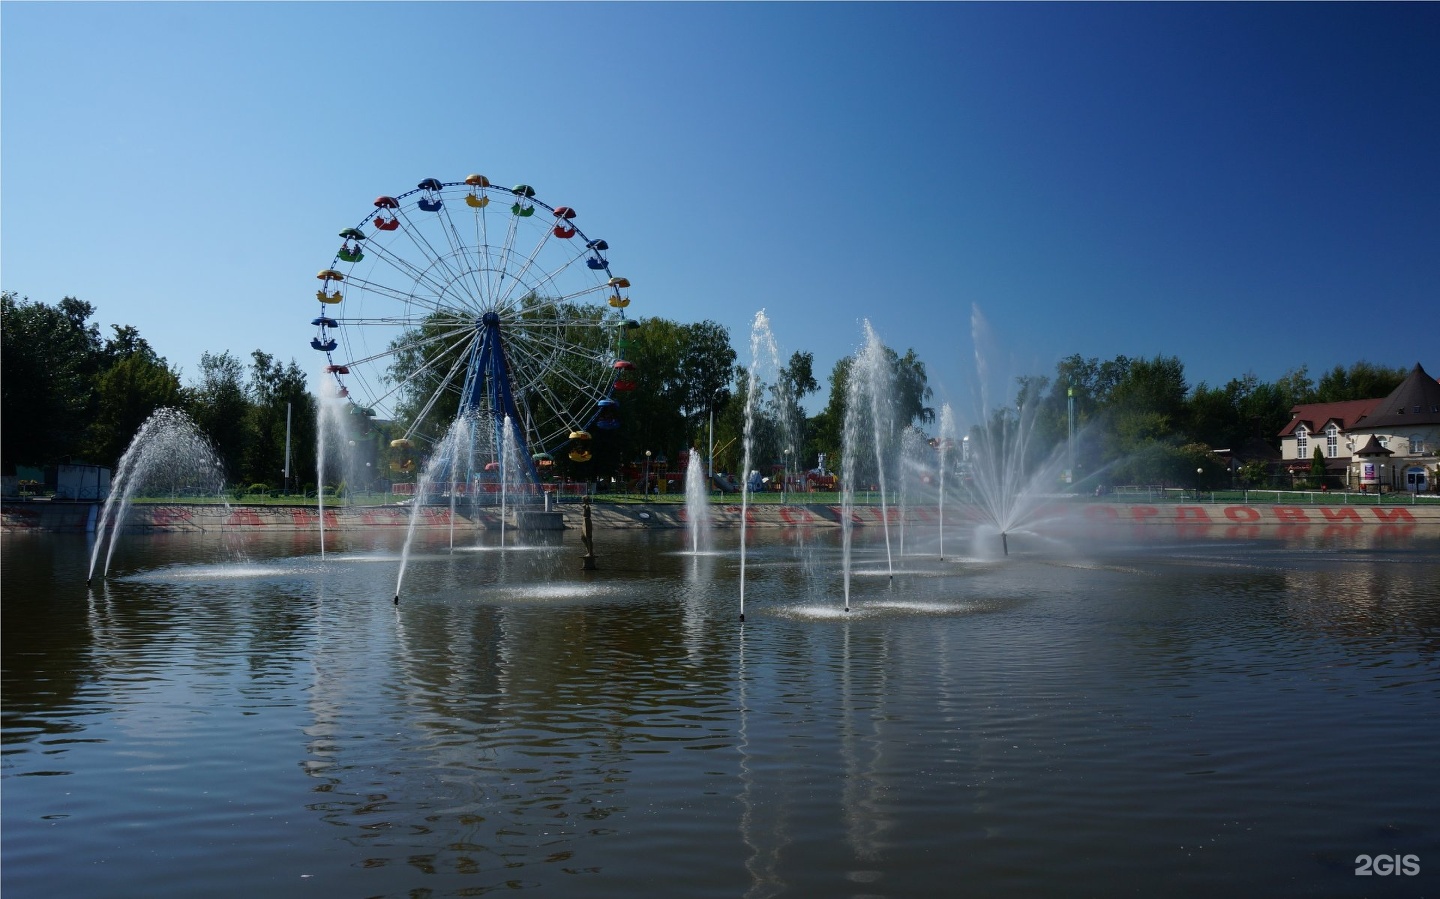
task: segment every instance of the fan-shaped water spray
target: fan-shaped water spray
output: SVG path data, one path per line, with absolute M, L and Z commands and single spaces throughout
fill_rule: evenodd
M 977 376 L 975 386 L 978 399 L 977 424 L 972 430 L 967 463 L 969 498 L 984 525 L 998 532 L 1002 552 L 1008 555 L 1008 535 L 1028 529 L 1045 518 L 1066 463 L 1061 445 L 1045 450 L 1036 444 L 1036 419 L 1039 403 L 1015 403 L 1006 395 L 996 393 L 990 370 L 994 344 L 987 323 L 977 306 L 972 308 L 972 328 Z
M 149 494 L 167 495 L 174 499 L 183 493 L 204 496 L 223 496 L 225 482 L 222 463 L 210 441 L 184 412 L 174 408 L 162 408 L 153 413 L 141 427 L 122 456 L 97 526 L 87 582 L 93 579 L 101 551 L 105 547 L 105 562 L 102 575 L 108 574 L 117 534 L 134 499 Z

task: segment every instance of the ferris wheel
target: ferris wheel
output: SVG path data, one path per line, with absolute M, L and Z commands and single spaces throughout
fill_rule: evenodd
M 379 196 L 361 221 L 338 232 L 341 243 L 329 266 L 318 273 L 320 310 L 311 347 L 325 355 L 325 371 L 354 414 L 392 422 L 394 466 L 405 471 L 460 418 L 480 423 L 479 463 L 493 469 L 504 446 L 519 448 L 520 468 L 532 481 L 549 469 L 557 452 L 579 463 L 590 459 L 591 430 L 619 427 L 617 396 L 634 388 L 634 365 L 625 358 L 631 329 L 639 324 L 625 315 L 630 281 L 611 272 L 608 242 L 582 232 L 575 209 L 543 203 L 531 186 L 494 187 L 484 175 L 472 174 L 454 183 L 427 178 L 406 193 Z

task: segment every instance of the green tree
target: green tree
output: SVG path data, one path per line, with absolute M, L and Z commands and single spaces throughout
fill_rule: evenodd
M 226 482 L 230 484 L 242 483 L 243 466 L 250 450 L 249 403 L 245 388 L 244 368 L 239 359 L 227 351 L 219 354 L 201 353 L 199 380 L 188 389 L 188 411 L 199 428 L 211 439 L 224 464 Z
M 707 447 L 710 409 L 724 410 L 730 398 L 731 373 L 735 355 L 726 330 L 712 321 L 686 324 L 656 317 L 641 319 L 638 327 L 632 330 L 627 356 L 635 365 L 635 390 L 619 395 L 621 427 L 608 435 L 608 446 L 600 445 L 594 462 L 597 472 L 610 473 L 620 464 L 642 465 L 646 449 L 651 451 L 652 466 L 662 456 L 672 466 L 678 465 L 680 453 L 692 447 Z
M 1337 366 L 1321 377 L 1313 399 L 1300 402 L 1335 402 L 1379 398 L 1385 397 L 1403 382 L 1408 373 L 1406 368 L 1387 368 L 1364 361 L 1358 361 L 1348 368 Z
M 934 394 L 929 385 L 925 366 L 913 349 L 908 349 L 903 356 L 886 345 L 883 352 L 891 368 L 891 383 L 893 391 L 894 432 L 886 438 L 894 442 L 906 428 L 918 424 L 929 424 L 935 421 L 935 409 L 927 404 Z M 809 438 L 807 457 L 811 458 L 820 453 L 826 454 L 826 468 L 838 470 L 840 465 L 850 376 L 853 368 L 854 357 L 846 356 L 836 361 L 829 378 L 829 390 L 826 406 L 808 421 L 807 427 Z
M 251 353 L 252 362 L 247 391 L 250 404 L 247 414 L 248 435 L 243 480 L 252 483 L 280 484 L 284 471 L 288 411 L 292 483 L 302 483 L 314 477 L 317 439 L 316 418 L 316 400 L 309 390 L 305 373 L 292 358 L 287 366 L 260 350 Z M 354 439 L 358 447 L 370 429 L 369 419 L 362 415 L 352 415 L 353 426 L 346 439 Z M 357 472 L 345 472 L 337 480 L 358 481 Z M 363 461 L 378 462 L 372 451 L 367 453 Z
M 101 341 L 98 326 L 87 322 L 95 310 L 90 304 L 68 296 L 52 307 L 5 291 L 0 296 L 0 395 L 5 427 L 0 428 L 0 454 L 5 472 L 13 472 L 15 464 L 42 464 L 60 461 L 80 452 L 93 408 L 94 379 L 98 370 Z
M 184 395 L 179 377 L 132 327 L 112 326 L 116 334 L 101 351 L 105 366 L 95 381 L 96 411 L 90 425 L 87 443 L 91 457 L 100 465 L 115 466 L 139 429 L 154 412 L 163 407 L 181 407 L 184 403 Z
M 1310 486 L 1317 487 L 1325 484 L 1326 468 L 1326 462 L 1324 452 L 1320 446 L 1316 446 L 1312 456 L 1309 473 Z

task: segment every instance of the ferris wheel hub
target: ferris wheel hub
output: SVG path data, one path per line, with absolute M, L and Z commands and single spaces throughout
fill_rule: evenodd
M 493 311 L 488 311 L 481 316 L 481 323 L 486 326 L 495 326 L 499 324 L 500 318 L 497 312 Z

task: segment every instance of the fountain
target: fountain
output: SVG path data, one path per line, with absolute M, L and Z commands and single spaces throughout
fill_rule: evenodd
M 864 323 L 865 343 L 854 356 L 849 370 L 843 440 L 841 484 L 842 554 L 845 612 L 850 610 L 855 491 L 861 453 L 871 453 L 881 499 L 881 518 L 885 536 L 888 572 L 892 581 L 894 572 L 890 541 L 885 445 L 891 437 L 893 429 L 893 410 L 889 404 L 893 394 L 893 379 L 890 361 L 878 336 L 867 319 Z
M 744 621 L 745 577 L 750 488 L 753 475 L 752 466 L 757 458 L 787 457 L 794 454 L 796 429 L 791 417 L 792 404 L 789 383 L 781 376 L 780 353 L 766 314 L 762 309 L 755 315 L 751 336 L 751 361 L 745 393 L 742 482 L 742 510 L 740 530 L 740 620 Z M 762 411 L 761 400 L 768 390 L 769 399 Z M 773 383 L 768 383 L 762 375 L 773 377 Z M 784 467 L 784 477 L 788 476 L 788 462 Z
M 984 525 L 998 533 L 1003 554 L 1008 555 L 1008 535 L 1019 532 L 1032 532 L 1035 525 L 1048 517 L 1049 501 L 1065 467 L 1063 447 L 1057 446 L 1037 464 L 1031 461 L 1037 455 L 1034 439 L 1038 402 L 1028 406 L 992 405 L 990 364 L 993 342 L 986 322 L 977 306 L 972 308 L 972 328 L 977 372 L 976 389 L 978 398 L 977 419 L 980 423 L 972 429 L 968 464 L 969 496 Z
M 686 500 L 686 522 L 692 554 L 698 555 L 709 548 L 709 535 L 710 519 L 708 489 L 704 463 L 701 453 L 693 447 L 689 454 L 685 480 Z
M 340 474 L 339 480 L 348 481 L 352 459 L 348 449 L 350 445 L 347 435 L 348 404 L 341 395 L 333 377 L 321 376 L 317 392 L 317 461 L 316 484 L 320 553 L 322 561 L 326 554 L 325 525 L 325 496 L 326 476 Z
M 756 315 L 752 325 L 751 340 L 751 361 L 745 393 L 743 442 L 743 459 L 741 474 L 742 511 L 740 529 L 739 619 L 745 621 L 745 582 L 749 496 L 751 480 L 750 474 L 754 450 L 757 400 L 761 389 L 760 367 L 762 350 L 768 350 L 772 359 L 778 357 L 766 314 L 762 309 Z
M 907 525 L 910 509 L 915 505 L 914 501 L 927 498 L 929 478 L 932 472 L 931 461 L 933 454 L 922 432 L 913 426 L 908 426 L 900 433 L 898 485 L 898 520 L 899 554 L 902 559 L 906 556 Z
M 939 559 L 944 560 L 946 481 L 947 473 L 952 461 L 949 457 L 949 451 L 955 446 L 956 430 L 953 412 L 950 404 L 946 403 L 941 407 L 940 420 L 938 479 L 938 531 Z
M 224 485 L 223 466 L 209 441 L 182 410 L 161 407 L 140 428 L 121 458 L 113 484 L 99 520 L 86 583 L 92 581 L 102 546 L 107 546 L 102 577 L 108 572 L 118 532 L 133 499 L 144 491 L 162 489 L 175 499 L 181 491 L 207 496 L 223 495 Z M 106 527 L 110 528 L 107 542 Z
M 467 460 L 471 454 L 475 420 L 475 416 L 460 416 L 453 422 L 427 462 L 417 482 L 401 556 L 393 603 L 398 603 L 418 523 L 427 500 L 438 480 L 443 477 L 450 486 L 449 490 L 453 501 L 454 487 L 454 474 L 463 451 Z
M 502 423 L 501 449 L 498 467 L 500 496 L 500 547 L 505 545 L 506 520 L 512 498 L 520 493 L 519 488 L 526 483 L 521 469 L 519 442 L 511 419 L 507 414 Z M 518 528 L 519 516 L 517 511 L 516 518 Z

